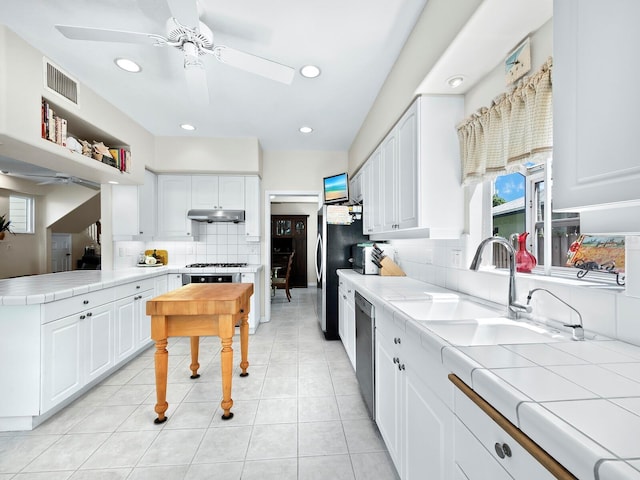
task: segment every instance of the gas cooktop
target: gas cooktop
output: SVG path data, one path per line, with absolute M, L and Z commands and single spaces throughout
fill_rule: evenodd
M 248 263 L 192 263 L 194 264 L 189 264 L 184 268 L 196 268 L 217 267 L 246 267 Z

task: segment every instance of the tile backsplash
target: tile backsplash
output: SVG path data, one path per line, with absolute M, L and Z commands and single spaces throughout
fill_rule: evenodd
M 464 235 L 460 240 L 434 240 L 426 239 L 394 240 L 390 242 L 396 247 L 396 261 L 410 277 L 497 303 L 506 305 L 508 293 L 508 275 L 506 271 L 473 271 L 468 268 L 476 245 L 468 245 L 469 237 Z M 613 338 L 640 345 L 640 299 L 625 292 L 612 289 L 587 287 L 585 282 L 577 279 L 562 279 L 546 277 L 541 275 L 517 274 L 516 283 L 518 301 L 525 304 L 528 291 L 533 288 L 540 287 L 549 289 L 578 310 L 583 318 L 585 329 Z M 543 318 L 565 322 L 578 320 L 575 313 L 550 296 L 542 294 L 534 296 L 532 303 L 535 313 Z
M 172 266 L 182 267 L 191 263 L 238 263 L 261 264 L 260 242 L 246 242 L 245 227 L 244 223 L 197 223 L 198 233 L 198 241 L 164 241 L 160 240 L 147 242 L 131 241 L 122 241 L 114 242 L 114 269 L 134 267 L 141 252 L 148 249 L 163 249 L 168 251 L 169 263 Z

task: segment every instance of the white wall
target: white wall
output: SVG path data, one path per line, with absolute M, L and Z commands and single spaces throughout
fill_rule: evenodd
M 274 190 L 284 190 L 301 191 L 305 190 L 322 191 L 322 181 L 323 177 L 328 176 L 346 171 L 348 167 L 348 159 L 347 152 L 307 151 L 264 151 L 263 156 L 263 166 L 262 187 L 263 191 Z

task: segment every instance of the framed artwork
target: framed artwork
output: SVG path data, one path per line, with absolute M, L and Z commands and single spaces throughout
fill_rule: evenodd
M 607 273 L 616 274 L 616 280 L 619 285 L 624 285 L 625 259 L 625 236 L 599 235 L 594 235 L 582 234 L 570 247 L 568 252 L 566 266 L 577 268 L 581 270 L 577 274 L 578 278 L 582 278 L 590 271 L 597 271 Z

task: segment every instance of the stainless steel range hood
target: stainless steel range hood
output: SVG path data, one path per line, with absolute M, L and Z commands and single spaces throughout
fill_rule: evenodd
M 239 223 L 245 221 L 245 210 L 231 210 L 209 209 L 193 209 L 188 211 L 187 215 L 189 219 L 201 222 L 213 223 L 214 222 L 228 222 Z

